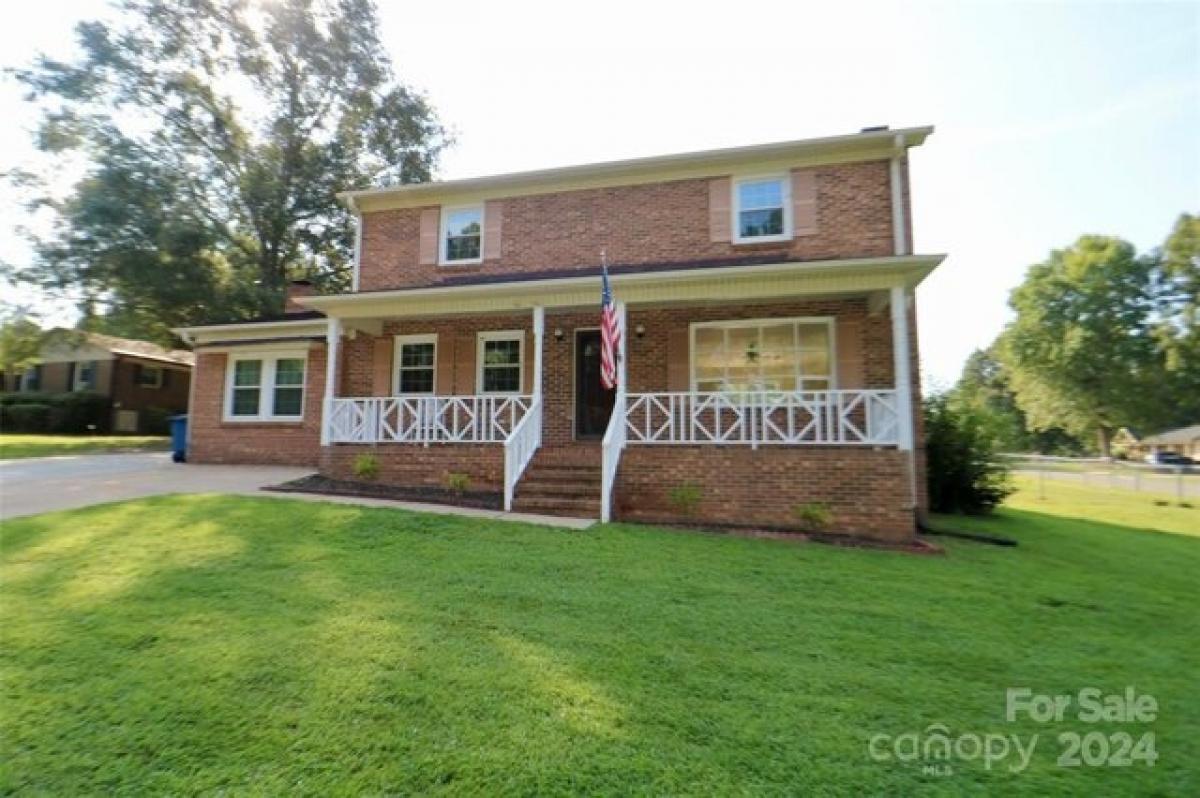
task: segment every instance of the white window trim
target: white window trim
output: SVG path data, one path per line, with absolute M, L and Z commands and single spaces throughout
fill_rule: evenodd
M 438 334 L 415 334 L 413 335 L 395 335 L 393 345 L 392 391 L 394 396 L 436 396 L 437 392 Z M 432 391 L 428 393 L 402 393 L 400 389 L 400 377 L 402 366 L 401 347 L 405 344 L 422 344 L 431 342 L 434 346 Z
M 228 356 L 222 418 L 224 422 L 235 423 L 257 423 L 272 422 L 291 423 L 303 421 L 307 401 L 308 353 L 306 349 L 290 350 L 271 349 L 240 352 Z M 303 378 L 300 384 L 301 392 L 301 408 L 299 415 L 273 415 L 269 411 L 273 403 L 277 363 L 280 359 L 301 359 L 304 364 Z M 259 387 L 259 412 L 254 416 L 233 415 L 234 378 L 237 362 L 252 360 L 262 361 L 261 381 Z
M 790 174 L 771 173 L 765 174 L 736 176 L 730 181 L 731 189 L 731 240 L 733 244 L 751 244 L 787 241 L 793 239 L 793 215 Z M 739 187 L 744 184 L 760 182 L 777 179 L 782 185 L 783 219 L 783 232 L 775 236 L 742 237 L 740 233 L 740 196 Z
M 464 205 L 452 206 L 444 206 L 440 209 L 439 220 L 439 265 L 476 265 L 482 263 L 485 255 L 484 248 L 485 242 L 486 212 L 484 202 Z M 449 218 L 451 213 L 465 210 L 478 210 L 480 215 L 480 252 L 479 257 L 471 259 L 460 259 L 450 260 L 447 256 L 447 243 Z
M 476 395 L 522 395 L 525 381 L 524 375 L 525 371 L 525 340 L 526 334 L 524 330 L 509 330 L 505 331 L 488 331 L 478 333 L 477 338 L 476 367 Z M 484 359 L 484 344 L 489 341 L 507 341 L 516 339 L 519 343 L 518 366 L 519 370 L 518 389 L 510 392 L 492 391 L 487 392 L 483 391 Z
M 138 387 L 148 389 L 161 389 L 162 387 L 165 368 L 160 366 L 147 366 L 143 365 L 138 375 Z M 146 374 L 148 369 L 152 369 L 157 376 L 156 382 L 150 384 L 142 383 L 142 377 Z
M 830 384 L 829 390 L 838 390 L 839 381 L 838 372 L 838 355 L 835 316 L 814 316 L 812 317 L 773 317 L 705 322 L 694 322 L 689 325 L 689 392 L 697 393 L 696 366 L 696 331 L 702 328 L 716 328 L 723 329 L 789 323 L 794 324 L 825 324 L 828 329 L 830 368 L 829 378 Z M 805 392 L 798 387 L 797 392 Z
M 96 391 L 98 365 L 98 361 L 91 361 L 77 361 L 74 365 L 71 389 L 72 393 L 87 390 Z M 91 364 L 91 380 L 85 382 L 82 378 L 83 366 L 87 364 Z

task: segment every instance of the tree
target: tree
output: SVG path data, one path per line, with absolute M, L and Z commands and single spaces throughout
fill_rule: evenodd
M 1080 454 L 1084 449 L 1078 440 L 1060 428 L 1045 430 L 1030 430 L 1025 414 L 1018 405 L 1007 370 L 996 353 L 999 344 L 993 343 L 989 348 L 974 351 L 966 360 L 961 377 L 948 397 L 950 403 L 965 412 L 969 412 L 985 430 L 1000 451 L 1011 452 L 1036 452 L 1046 454 Z
M 1172 427 L 1197 423 L 1200 419 L 1200 215 L 1182 214 L 1161 250 L 1156 255 L 1158 270 L 1158 321 L 1156 336 L 1165 355 L 1166 377 L 1165 389 L 1172 398 L 1167 418 L 1163 419 L 1163 426 Z
M 44 334 L 40 325 L 20 309 L 5 309 L 0 324 L 0 370 L 4 375 L 4 388 L 11 390 L 15 385 L 13 381 L 22 372 L 37 363 L 42 350 L 42 341 Z
M 1161 415 L 1162 359 L 1152 331 L 1154 262 L 1151 258 L 1139 257 L 1131 244 L 1111 237 L 1082 236 L 1071 248 L 1053 251 L 1047 260 L 1031 267 L 1023 284 L 1014 290 L 1009 302 L 1017 315 L 1002 336 L 1000 352 L 1019 405 L 1033 429 L 1046 430 L 1059 426 L 1076 435 L 1096 435 L 1101 453 L 1108 457 L 1112 433 L 1121 426 L 1143 426 Z
M 73 64 L 40 57 L 32 68 L 15 73 L 45 110 L 37 141 L 45 152 L 84 152 L 94 167 L 65 202 L 48 201 L 59 214 L 54 234 L 37 243 L 37 262 L 22 277 L 49 289 L 77 288 L 91 314 L 90 325 L 163 339 L 169 325 L 279 311 L 287 278 L 302 275 L 334 289 L 347 284 L 353 238 L 352 218 L 334 194 L 350 187 L 426 181 L 447 138 L 426 98 L 394 80 L 388 57 L 377 36 L 377 17 L 372 0 L 281 0 L 262 4 L 235 0 L 121 0 L 119 26 L 87 21 L 76 28 L 82 57 Z

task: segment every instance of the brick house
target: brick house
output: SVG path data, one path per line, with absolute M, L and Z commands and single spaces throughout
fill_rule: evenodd
M 0 375 L 0 392 L 57 393 L 88 391 L 102 394 L 111 400 L 110 430 L 123 433 L 157 432 L 164 422 L 165 415 L 184 412 L 187 408 L 194 355 L 190 351 L 169 349 L 150 342 L 95 333 L 56 329 L 41 348 L 38 363 L 20 374 Z
M 359 219 L 352 291 L 320 296 L 298 285 L 283 317 L 181 330 L 197 347 L 197 375 L 191 410 L 191 461 L 308 463 L 329 477 L 352 479 L 355 458 L 374 454 L 381 482 L 405 487 L 444 487 L 451 476 L 496 495 L 509 509 L 626 519 L 795 528 L 823 519 L 825 531 L 896 541 L 911 539 L 924 494 L 917 414 L 919 386 L 913 290 L 943 259 L 912 252 L 907 151 L 923 143 L 932 128 L 880 129 L 843 136 L 353 192 L 341 196 Z M 600 252 L 604 251 L 626 336 L 620 388 L 605 392 L 599 383 Z

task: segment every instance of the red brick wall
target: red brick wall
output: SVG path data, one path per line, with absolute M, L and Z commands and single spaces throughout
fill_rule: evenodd
M 150 388 L 139 385 L 137 381 L 139 367 L 156 368 L 152 363 L 136 361 L 119 357 L 115 362 L 112 380 L 112 397 L 115 403 L 120 403 L 120 409 L 137 410 L 148 408 L 160 408 L 174 412 L 184 412 L 187 408 L 191 373 L 190 369 L 179 369 L 163 366 L 164 384 L 159 388 Z
M 465 275 L 503 275 L 567 269 L 595 269 L 600 249 L 606 249 L 611 264 L 635 264 L 727 259 L 751 256 L 805 260 L 893 255 L 893 246 L 889 164 L 887 160 L 816 167 L 818 232 L 780 243 L 745 245 L 709 241 L 709 177 L 637 185 L 569 191 L 501 199 L 502 227 L 501 257 L 476 265 L 443 266 L 418 263 L 421 207 L 376 212 L 364 215 L 360 290 L 373 290 L 431 284 Z
M 373 454 L 379 461 L 378 483 L 410 487 L 449 487 L 447 478 L 450 473 L 466 474 L 470 480 L 467 490 L 502 492 L 504 484 L 504 453 L 502 445 L 440 444 L 426 446 L 401 444 L 371 446 L 341 444 L 326 448 L 320 454 L 321 473 L 339 479 L 358 479 L 353 472 L 354 459 L 360 454 Z
M 226 422 L 222 421 L 227 354 L 198 352 L 194 375 L 196 383 L 189 415 L 190 433 L 188 461 L 198 463 L 238 463 L 316 466 L 319 461 L 321 416 L 325 382 L 325 347 L 321 345 L 308 349 L 304 416 L 301 422 Z
M 617 480 L 616 516 L 620 520 L 664 521 L 750 525 L 796 528 L 799 524 L 795 511 L 796 506 L 815 502 L 829 507 L 833 524 L 824 531 L 894 542 L 911 540 L 915 532 L 904 455 L 896 450 L 841 447 L 774 447 L 662 446 L 628 446 L 623 453 Z M 671 490 L 687 484 L 698 486 L 701 499 L 694 513 L 686 515 L 670 501 Z

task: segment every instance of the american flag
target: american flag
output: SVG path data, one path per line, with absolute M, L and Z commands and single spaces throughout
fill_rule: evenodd
M 617 365 L 620 354 L 622 332 L 619 323 L 608 277 L 606 258 L 602 258 L 602 307 L 601 330 L 602 343 L 601 352 L 601 381 L 604 389 L 609 390 L 616 388 L 618 379 Z

